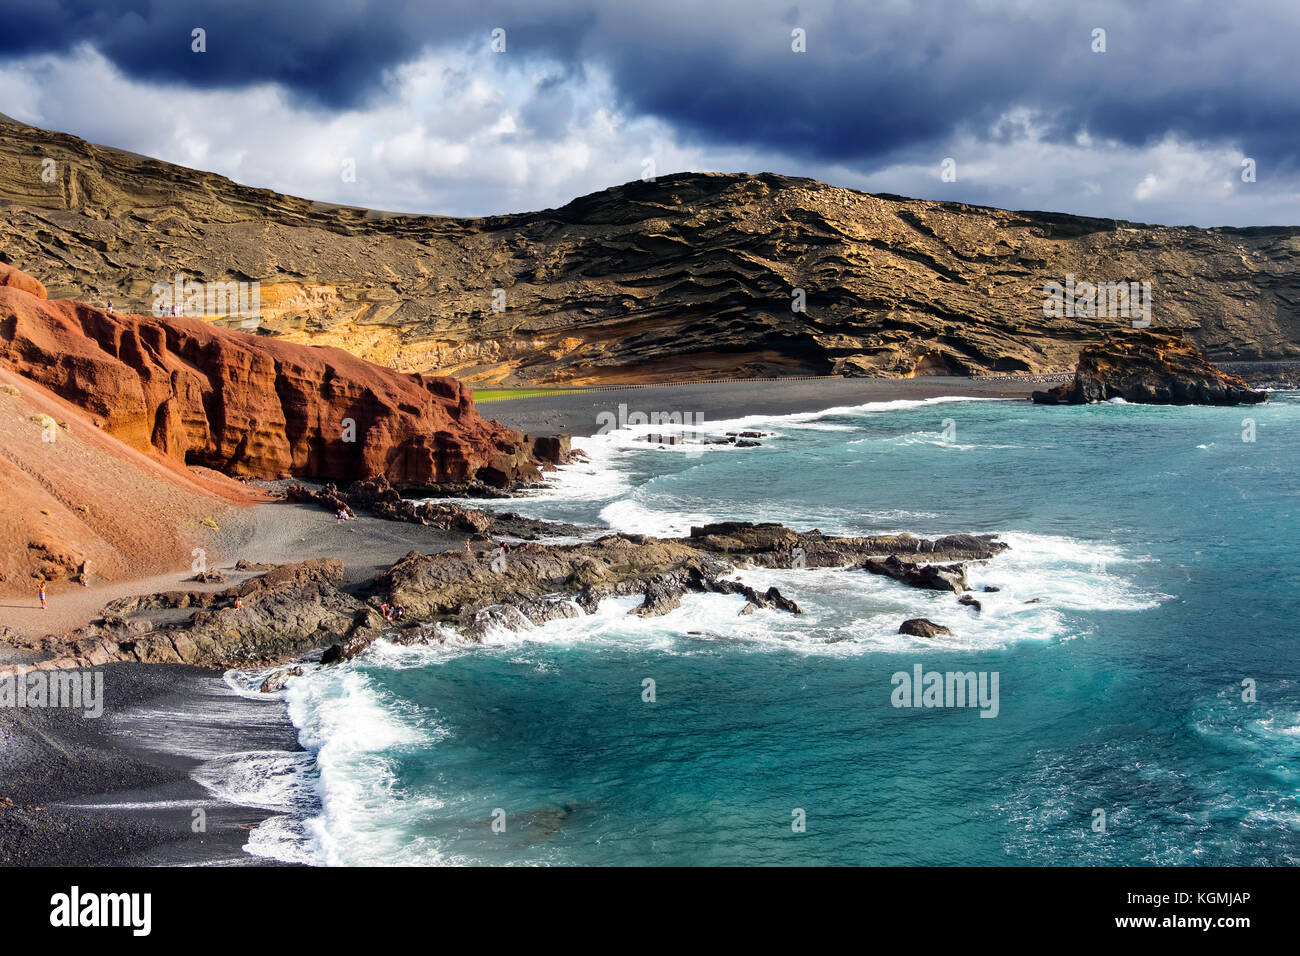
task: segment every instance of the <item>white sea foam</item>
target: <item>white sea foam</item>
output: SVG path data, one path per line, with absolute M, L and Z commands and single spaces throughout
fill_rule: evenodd
M 220 799 L 240 805 L 283 812 L 301 812 L 315 805 L 315 764 L 311 754 L 299 751 L 263 751 L 226 754 L 203 763 L 191 773 L 192 778 Z
M 440 802 L 426 795 L 409 800 L 401 793 L 393 763 L 405 749 L 432 747 L 445 733 L 429 716 L 377 693 L 372 680 L 357 667 L 346 664 L 316 674 L 309 680 L 295 682 L 286 695 L 291 717 L 299 730 L 301 743 L 313 752 L 316 776 L 314 791 L 321 809 L 319 814 L 298 824 L 274 819 L 262 825 L 248 847 L 250 853 L 328 865 L 437 862 L 436 852 L 420 841 L 403 840 L 401 823 L 405 812 L 436 809 Z
M 771 608 L 740 616 L 745 600 L 739 595 L 685 594 L 680 607 L 663 616 L 643 618 L 627 614 L 641 602 L 637 596 L 608 599 L 595 612 L 519 630 L 493 630 L 481 646 L 453 638 L 448 644 L 400 647 L 380 641 L 364 659 L 368 666 L 397 669 L 447 665 L 466 654 L 505 654 L 513 662 L 547 671 L 557 648 L 572 646 L 687 656 L 727 653 L 777 653 L 838 657 L 922 649 L 930 653 L 996 649 L 1020 642 L 1062 640 L 1078 636 L 1074 611 L 1152 607 L 1162 596 L 1143 594 L 1113 570 L 1141 561 L 1112 546 L 1023 533 L 1007 535 L 1014 547 L 987 564 L 971 565 L 970 577 L 984 608 L 978 613 L 957 603 L 955 594 L 912 589 L 884 577 L 853 570 L 740 569 L 733 575 L 761 592 L 774 585 L 799 602 L 805 613 L 797 617 Z M 251 853 L 288 861 L 321 864 L 461 863 L 428 838 L 411 835 L 411 821 L 444 805 L 435 795 L 403 792 L 392 762 L 405 748 L 434 746 L 445 732 L 425 715 L 415 714 L 381 697 L 355 663 L 316 672 L 291 686 L 286 696 L 304 745 L 317 752 L 315 792 L 323 809 L 314 816 L 273 817 L 258 827 L 246 849 Z M 896 633 L 900 621 L 922 616 L 951 627 L 952 635 L 924 640 Z M 1002 591 L 979 593 L 983 584 L 996 584 Z M 1024 604 L 1028 597 L 1044 597 L 1043 604 Z
M 969 575 L 982 611 L 959 605 L 953 593 L 921 591 L 864 571 L 742 569 L 735 575 L 760 591 L 775 585 L 805 609 L 798 617 L 769 608 L 740 616 L 745 600 L 739 595 L 687 594 L 676 610 L 655 618 L 628 616 L 640 597 L 606 599 L 595 612 L 516 631 L 492 628 L 481 645 L 453 637 L 448 643 L 402 647 L 378 641 L 362 660 L 307 674 L 284 693 L 302 743 L 314 753 L 313 793 L 322 808 L 314 814 L 270 818 L 254 834 L 248 852 L 293 861 L 331 864 L 452 862 L 444 849 L 410 835 L 411 814 L 443 805 L 437 795 L 402 792 L 394 761 L 411 748 L 431 748 L 445 733 L 431 715 L 412 711 L 377 691 L 364 668 L 394 670 L 448 665 L 467 654 L 500 654 L 543 671 L 554 663 L 554 648 L 574 645 L 686 656 L 742 652 L 846 656 L 923 648 L 932 652 L 992 649 L 1029 641 L 1069 640 L 1087 633 L 1079 612 L 1099 610 L 1136 611 L 1156 606 L 1167 596 L 1143 591 L 1131 579 L 1144 558 L 1113 545 L 1013 531 L 1003 537 L 1012 547 L 987 563 L 971 565 Z M 663 536 L 686 534 L 691 526 L 727 517 L 667 504 L 669 498 L 634 486 L 629 465 L 646 454 L 689 452 L 691 446 L 647 444 L 640 436 L 696 430 L 715 436 L 748 429 L 774 433 L 765 444 L 799 440 L 800 432 L 855 431 L 858 426 L 838 420 L 971 399 L 938 398 L 884 402 L 783 416 L 749 416 L 695 426 L 645 425 L 574 441 L 591 460 L 558 469 L 534 499 L 600 503 L 600 516 L 612 529 Z M 781 502 L 755 502 L 743 516 L 848 534 L 865 523 L 907 529 L 911 522 L 938 517 L 927 511 L 835 512 Z M 897 633 L 901 620 L 922 616 L 952 628 L 951 636 L 922 640 Z M 927 443 L 958 451 L 1001 446 L 949 443 L 939 433 L 915 432 L 876 440 L 900 444 Z M 719 445 L 694 448 L 700 454 L 745 454 L 760 450 Z
M 857 418 L 922 407 L 952 403 L 998 401 L 1003 399 L 948 396 L 923 399 L 903 399 L 784 415 L 753 415 L 696 424 L 678 423 L 630 425 L 601 434 L 575 438 L 572 446 L 584 452 L 590 461 L 561 466 L 545 476 L 543 485 L 521 500 L 606 502 L 627 494 L 633 490 L 633 484 L 621 466 L 636 455 L 649 451 L 690 457 L 731 453 L 749 454 L 762 451 L 767 445 L 756 448 L 737 448 L 729 444 L 702 444 L 703 439 L 726 437 L 727 432 L 762 431 L 768 435 L 764 442 L 789 437 L 803 431 L 856 431 L 858 425 L 824 420 L 834 418 Z M 677 444 L 662 444 L 645 441 L 647 435 L 686 436 Z M 456 499 L 472 505 L 472 499 Z

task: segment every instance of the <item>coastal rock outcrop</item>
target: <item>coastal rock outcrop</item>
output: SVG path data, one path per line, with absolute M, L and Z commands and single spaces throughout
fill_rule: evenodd
M 1032 394 L 1033 401 L 1042 404 L 1080 404 L 1120 399 L 1130 403 L 1181 405 L 1223 405 L 1256 404 L 1267 400 L 1267 392 L 1253 390 L 1242 378 L 1223 371 L 1212 364 L 1177 331 L 1130 330 L 1111 334 L 1101 343 L 1089 346 L 1081 352 L 1073 381 L 1047 391 L 1037 391 Z
M 497 487 L 540 480 L 538 452 L 560 454 L 562 442 L 537 440 L 482 418 L 474 407 L 471 391 L 452 378 L 403 374 L 361 360 L 338 349 L 299 346 L 186 318 L 118 314 L 79 302 L 46 300 L 10 274 L 11 281 L 0 286 L 0 362 L 91 413 L 105 431 L 138 450 L 154 450 L 179 463 L 206 466 L 228 475 L 258 478 L 301 476 L 348 480 L 381 476 L 395 485 L 462 484 L 478 482 Z
M 959 593 L 968 590 L 964 566 L 960 564 L 944 565 L 925 564 L 921 565 L 902 561 L 895 554 L 882 559 L 869 559 L 861 564 L 862 569 L 874 574 L 884 575 L 911 586 L 925 589 L 951 591 Z
M 99 621 L 73 632 L 66 641 L 46 641 L 40 648 L 84 666 L 98 666 L 118 659 L 148 663 L 181 663 L 210 667 L 243 667 L 282 662 L 350 636 L 358 628 L 378 622 L 380 615 L 338 587 L 344 572 L 339 559 L 318 559 L 281 566 L 222 591 L 178 591 L 118 600 L 106 606 Z M 187 621 L 174 624 L 175 610 L 193 610 Z
M 774 586 L 762 592 L 731 576 L 742 567 L 862 566 L 872 559 L 918 572 L 890 574 L 904 584 L 932 589 L 935 580 L 925 570 L 937 554 L 945 559 L 986 560 L 1007 547 L 990 536 L 958 535 L 929 540 L 900 535 L 869 538 L 835 538 L 776 525 L 730 522 L 695 528 L 691 536 L 671 539 L 625 534 L 608 535 L 595 541 L 564 545 L 523 544 L 505 553 L 450 550 L 427 555 L 412 551 L 356 594 L 342 588 L 343 566 L 338 559 L 319 559 L 275 567 L 221 591 L 173 591 L 121 599 L 105 606 L 100 620 L 72 634 L 68 641 L 48 640 L 38 648 L 56 656 L 56 666 L 98 665 L 113 660 L 185 663 L 211 667 L 243 667 L 285 663 L 322 647 L 321 664 L 336 664 L 355 658 L 381 637 L 393 636 L 398 643 L 443 642 L 450 635 L 437 625 L 454 624 L 461 640 L 482 641 L 494 627 L 517 631 L 594 609 L 606 598 L 640 596 L 642 601 L 631 613 L 653 617 L 677 609 L 685 593 L 723 593 L 743 598 L 738 614 L 766 609 L 798 615 L 803 609 Z M 401 621 L 389 620 L 381 608 L 402 607 Z M 939 568 L 946 584 L 960 565 Z M 179 611 L 191 611 L 186 621 L 177 620 Z

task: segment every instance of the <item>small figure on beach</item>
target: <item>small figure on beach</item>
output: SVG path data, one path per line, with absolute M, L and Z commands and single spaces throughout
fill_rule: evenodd
M 237 596 L 235 600 L 234 608 L 237 610 L 242 610 L 243 608 L 242 597 Z
M 107 310 L 110 314 L 114 312 L 114 305 L 112 300 L 108 300 L 107 305 Z
M 403 618 L 405 613 L 404 605 L 397 604 L 393 613 L 393 620 L 399 620 Z
M 470 540 L 466 538 L 465 545 L 465 549 L 467 553 L 472 553 L 471 544 Z
M 40 604 L 42 610 L 46 609 L 46 588 L 44 582 L 40 582 L 38 589 L 38 596 Z
M 341 523 L 346 520 L 346 513 L 341 507 L 336 513 L 336 524 Z
M 380 607 L 381 613 L 385 621 L 391 621 L 390 605 L 384 602 Z

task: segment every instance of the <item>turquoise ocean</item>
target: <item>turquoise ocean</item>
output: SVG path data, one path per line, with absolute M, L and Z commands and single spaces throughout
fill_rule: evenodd
M 628 617 L 638 599 L 607 600 L 595 614 L 492 635 L 488 643 L 404 648 L 381 642 L 362 658 L 294 680 L 283 696 L 306 752 L 235 759 L 218 790 L 278 811 L 250 835 L 249 854 L 319 864 L 524 864 L 1211 865 L 1300 864 L 1300 394 L 1276 393 L 1267 405 L 1249 408 L 1174 408 L 1111 404 L 1062 408 L 993 400 L 897 401 L 797 415 L 708 421 L 694 430 L 713 436 L 748 428 L 770 433 L 757 448 L 646 443 L 647 426 L 576 440 L 591 461 L 561 469 L 538 494 L 509 504 L 520 513 L 664 536 L 713 520 L 775 521 L 834 534 L 988 532 L 1012 547 L 969 573 L 982 610 L 862 572 L 843 570 L 745 570 L 738 577 L 761 588 L 774 584 L 805 608 L 801 617 L 770 609 L 739 617 L 742 597 L 694 594 L 666 617 Z M 893 675 L 922 670 L 998 674 L 997 717 L 969 707 L 896 708 Z M 953 635 L 926 640 L 897 634 L 899 622 L 921 616 L 951 627 Z M 232 687 L 252 687 L 260 674 L 229 674 Z

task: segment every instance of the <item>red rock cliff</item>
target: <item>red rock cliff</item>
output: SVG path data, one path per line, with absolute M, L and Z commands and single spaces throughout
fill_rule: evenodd
M 496 486 L 539 477 L 531 438 L 480 417 L 467 390 L 453 378 L 404 374 L 360 360 L 338 349 L 287 344 L 182 318 L 114 314 L 79 302 L 47 300 L 41 283 L 0 263 L 0 361 L 99 417 L 105 430 L 134 448 L 154 448 L 177 461 L 211 467 L 232 475 L 265 478 L 297 476 L 339 480 L 383 476 L 396 486 L 480 480 Z

